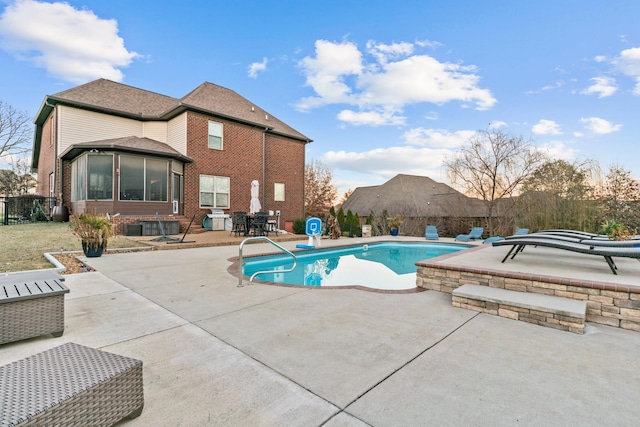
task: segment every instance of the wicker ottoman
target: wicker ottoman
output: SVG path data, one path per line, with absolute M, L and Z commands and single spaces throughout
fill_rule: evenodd
M 71 343 L 68 343 L 52 349 L 0 367 L 0 426 L 83 426 L 110 426 L 125 418 L 133 418 L 140 415 L 144 405 L 142 363 L 138 360 Z
M 11 342 L 48 334 L 52 334 L 57 337 L 62 336 L 64 329 L 64 294 L 70 292 L 63 283 L 63 278 L 57 273 L 44 271 L 40 272 L 13 273 L 0 276 L 0 344 Z

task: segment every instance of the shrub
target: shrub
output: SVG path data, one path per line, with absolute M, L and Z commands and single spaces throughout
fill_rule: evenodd
M 298 218 L 294 220 L 293 226 L 293 230 L 295 234 L 306 234 L 306 219 L 304 218 Z

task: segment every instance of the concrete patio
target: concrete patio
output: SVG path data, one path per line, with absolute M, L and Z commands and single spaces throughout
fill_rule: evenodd
M 83 260 L 97 271 L 66 276 L 66 329 L 62 338 L 42 337 L 0 346 L 0 364 L 5 364 L 69 341 L 144 360 L 145 407 L 140 417 L 120 424 L 128 426 L 370 426 L 473 425 L 638 425 L 638 408 L 633 404 L 640 391 L 640 333 L 588 323 L 583 336 L 451 307 L 451 295 L 430 291 L 411 293 L 384 293 L 350 289 L 315 289 L 255 284 L 237 288 L 238 280 L 227 271 L 238 251 L 238 245 L 115 254 Z M 447 262 L 508 268 L 532 268 L 549 275 L 549 266 L 541 262 L 541 253 L 500 265 L 506 249 L 489 247 L 448 258 Z M 604 261 L 586 257 L 604 272 L 601 277 L 633 284 L 640 276 L 640 262 L 619 262 L 620 275 L 613 277 Z M 551 272 L 581 277 L 583 257 L 571 257 Z M 264 243 L 245 246 L 245 255 L 273 251 L 273 247 Z M 335 241 L 323 241 L 323 245 L 355 243 L 357 239 Z M 601 270 L 591 267 L 586 273 L 592 279 Z M 300 242 L 282 242 L 288 249 Z

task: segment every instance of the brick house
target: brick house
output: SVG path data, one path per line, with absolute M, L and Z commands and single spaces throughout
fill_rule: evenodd
M 249 210 L 251 181 L 258 180 L 260 184 L 260 203 L 264 211 L 280 211 L 282 224 L 304 216 L 304 183 L 305 147 L 311 140 L 232 90 L 206 82 L 182 98 L 178 99 L 103 79 L 99 79 L 52 95 L 46 96 L 35 118 L 35 134 L 31 169 L 38 174 L 37 194 L 55 197 L 57 205 L 67 207 L 72 214 L 96 211 L 100 213 L 120 213 L 115 219 L 116 233 L 123 233 L 123 223 L 132 223 L 142 219 L 154 219 L 158 215 L 190 219 L 195 213 L 195 224 L 199 224 L 212 208 L 223 210 L 227 213 Z

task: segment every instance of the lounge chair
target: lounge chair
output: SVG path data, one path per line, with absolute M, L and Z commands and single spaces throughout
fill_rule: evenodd
M 488 238 L 483 241 L 483 244 L 487 244 L 492 243 L 496 241 L 499 241 L 504 239 L 504 237 L 500 236 L 493 236 Z
M 425 230 L 425 239 L 428 240 L 439 240 L 439 236 L 438 234 L 437 227 L 436 226 L 428 225 Z
M 572 230 L 543 230 L 535 233 L 538 234 L 544 234 L 560 236 L 578 238 L 582 240 L 595 240 L 610 241 L 609 235 L 597 234 Z M 629 240 L 640 240 L 640 235 L 629 236 Z
M 457 236 L 456 236 L 455 240 L 458 241 L 467 241 L 472 240 L 481 239 L 484 231 L 484 227 L 474 227 L 469 234 L 461 234 Z
M 497 236 L 493 236 L 488 238 L 483 241 L 483 244 L 487 244 L 492 243 L 496 241 L 503 240 L 504 238 L 505 237 Z M 520 228 L 510 237 L 514 236 L 517 236 L 529 234 L 529 229 L 525 228 Z
M 618 247 L 598 245 L 593 245 L 594 242 L 584 243 L 567 240 L 567 238 L 553 238 L 531 235 L 523 236 L 513 237 L 491 243 L 494 246 L 500 246 L 511 245 L 512 247 L 502 260 L 503 264 L 510 256 L 512 260 L 526 246 L 542 246 L 566 250 L 579 253 L 601 256 L 604 257 L 613 274 L 617 274 L 617 268 L 612 257 L 619 257 L 634 258 L 640 260 L 640 247 Z

